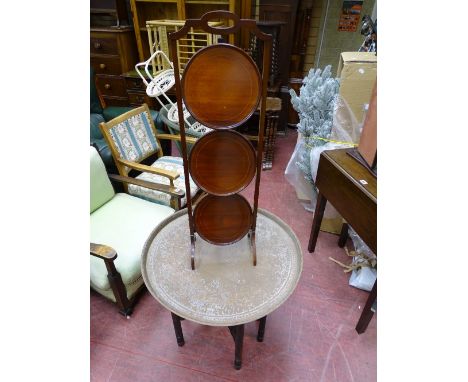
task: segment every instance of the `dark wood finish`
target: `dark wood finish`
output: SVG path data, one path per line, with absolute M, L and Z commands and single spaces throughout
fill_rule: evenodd
M 182 79 L 183 97 L 187 109 L 193 117 L 204 125 L 214 129 L 232 128 L 245 122 L 256 110 L 260 99 L 261 84 L 259 71 L 252 58 L 239 48 L 226 44 L 219 44 L 203 48 L 193 56 L 185 68 Z
M 127 94 L 124 79 L 120 77 L 104 75 L 96 77 L 96 83 L 99 88 L 101 92 L 101 95 L 105 96 L 109 96 L 126 97 Z
M 255 245 L 255 232 L 261 169 L 262 165 L 264 138 L 264 131 L 266 112 L 267 84 L 269 76 L 269 59 L 271 52 L 271 36 L 264 33 L 260 30 L 254 20 L 241 19 L 234 13 L 222 11 L 207 12 L 199 19 L 189 19 L 180 30 L 169 35 L 170 47 L 174 61 L 174 65 L 179 122 L 183 120 L 183 112 L 182 101 L 183 95 L 179 69 L 179 59 L 177 49 L 177 40 L 184 38 L 191 29 L 200 29 L 206 32 L 217 34 L 222 36 L 235 34 L 242 30 L 255 34 L 258 38 L 264 42 L 264 47 L 261 80 L 260 115 L 259 121 L 255 185 L 253 209 L 250 215 L 251 220 L 250 231 L 244 232 L 238 228 L 243 227 L 243 213 L 235 212 L 237 221 L 234 225 L 229 219 L 224 219 L 223 215 L 228 208 L 219 208 L 219 217 L 223 218 L 223 225 L 227 222 L 228 230 L 215 239 L 220 241 L 224 244 L 228 244 L 228 236 L 237 230 L 237 240 L 241 238 L 240 234 L 249 233 L 251 247 Z M 185 129 L 181 129 L 182 153 L 186 186 L 187 208 L 188 212 L 191 244 L 191 265 L 194 270 L 195 234 L 200 223 L 197 226 L 192 209 L 192 201 L 190 196 L 189 171 Z M 232 90 L 221 82 L 219 78 L 212 79 L 208 77 L 201 81 L 203 73 L 201 71 L 198 79 L 206 89 L 208 82 L 212 87 L 211 94 L 204 93 L 212 98 L 225 97 L 225 93 Z M 233 56 L 238 64 L 244 62 L 244 70 L 252 72 L 252 60 L 244 53 L 237 53 Z M 219 45 L 215 47 L 209 47 L 197 53 L 211 51 L 216 52 L 216 48 L 229 54 L 240 51 L 236 48 L 225 45 Z M 200 201 L 197 209 L 202 212 L 205 207 L 199 208 L 202 203 L 214 203 L 208 201 L 216 198 L 223 198 L 223 203 L 229 198 L 233 199 L 234 195 L 221 197 L 210 195 Z M 209 25 L 210 20 L 224 20 L 225 27 L 217 28 Z M 233 84 L 238 101 L 245 104 L 244 98 L 246 94 L 236 94 L 238 84 Z M 215 221 L 219 226 L 219 219 L 208 218 L 207 222 L 212 226 Z M 185 96 L 185 104 L 189 110 L 191 101 Z M 253 248 L 253 264 L 256 265 L 256 255 L 255 248 Z M 238 111 L 236 104 L 231 104 L 234 112 Z M 191 69 L 187 67 L 184 72 L 184 81 L 186 80 L 185 73 Z M 237 126 L 231 122 L 226 127 L 231 127 Z M 238 67 L 234 67 L 234 73 L 238 73 Z M 220 86 L 212 86 L 212 81 L 220 85 Z M 243 116 L 244 110 L 237 114 Z M 247 118 L 256 110 L 254 109 L 247 117 Z M 246 73 L 239 73 L 242 77 Z M 232 81 L 228 75 L 230 85 Z M 233 205 L 236 209 L 240 207 Z M 228 67 L 232 66 L 228 63 Z
M 265 328 L 266 324 L 266 320 L 267 316 L 263 316 L 259 321 L 259 327 L 257 337 L 257 341 L 259 342 L 263 342 L 264 338 Z
M 214 244 L 223 245 L 231 244 L 243 238 L 249 232 L 252 222 L 252 212 L 249 202 L 241 195 L 235 194 L 228 196 L 223 196 L 207 195 L 201 199 L 195 208 L 194 213 L 194 218 L 196 230 L 201 237 L 207 241 Z
M 317 199 L 313 220 L 311 234 L 309 239 L 308 248 L 308 252 L 314 252 L 315 250 L 316 243 L 320 229 L 320 224 L 322 220 L 327 201 L 323 194 L 324 193 L 319 193 Z
M 327 199 L 375 254 L 377 254 L 377 179 L 362 165 L 349 155 L 347 153 L 349 149 L 323 151 L 320 157 L 316 180 L 316 185 L 319 191 L 308 248 L 309 252 L 314 251 Z M 369 312 L 376 298 L 376 285 L 369 297 L 366 306 L 361 315 L 360 324 L 356 329 L 360 334 L 365 330 L 372 314 Z
M 278 59 L 279 63 L 279 77 L 280 81 L 278 86 L 279 92 L 270 95 L 281 98 L 283 105 L 288 105 L 290 97 L 288 88 L 291 56 L 294 36 L 294 28 L 299 0 L 259 0 L 258 15 L 259 21 L 277 21 L 285 23 L 281 27 L 278 48 L 279 55 Z M 278 123 L 278 135 L 286 135 L 287 129 L 288 112 L 286 106 L 280 112 Z
M 343 223 L 341 232 L 339 238 L 338 242 L 338 246 L 342 248 L 345 246 L 349 236 L 348 234 L 348 230 L 349 226 L 347 223 Z
M 185 340 L 184 340 L 182 328 L 181 323 L 181 318 L 177 315 L 171 312 L 172 319 L 175 332 L 178 346 L 182 347 L 185 343 Z
M 129 318 L 133 310 L 133 304 L 127 297 L 127 292 L 121 276 L 115 266 L 114 261 L 117 257 L 117 253 L 113 248 L 100 244 L 90 243 L 90 255 L 103 259 L 108 273 L 107 277 L 111 288 L 116 299 L 116 302 L 119 308 L 119 312 L 126 317 Z
M 241 369 L 242 363 L 243 337 L 244 339 L 244 324 L 240 325 L 238 325 L 233 327 L 229 327 L 230 330 L 233 335 L 235 343 L 235 351 L 234 368 L 237 370 Z
M 234 368 L 237 370 L 241 369 L 242 363 L 243 342 L 245 323 L 240 325 L 232 326 L 228 326 L 229 331 L 234 341 L 235 345 L 235 351 Z M 178 346 L 184 346 L 185 342 L 182 329 L 181 322 L 184 319 L 175 314 L 171 312 L 172 319 Z M 259 330 L 257 336 L 257 342 L 263 342 L 264 334 L 265 331 L 266 315 L 259 320 Z
M 152 97 L 147 96 L 146 91 L 146 86 L 143 82 L 141 78 L 135 70 L 131 70 L 122 74 L 124 79 L 129 102 L 130 106 L 134 106 L 138 107 L 145 103 L 151 108 L 149 109 L 160 111 L 161 105 Z
M 252 145 L 247 139 L 237 132 L 223 130 L 225 131 L 214 131 L 207 134 L 198 140 L 191 150 L 189 162 L 189 168 L 193 181 L 202 189 L 211 194 L 221 196 L 230 195 L 239 192 L 249 185 L 253 178 L 256 170 L 255 166 L 256 156 L 255 151 Z
M 133 28 L 127 26 L 117 28 L 91 28 L 90 45 L 90 62 L 96 74 L 96 86 L 103 107 L 112 106 L 129 106 L 128 98 L 122 73 L 133 69 L 137 61 L 136 50 Z
M 308 8 L 303 10 L 298 11 L 297 18 L 296 16 L 297 21 L 294 28 L 294 33 L 293 46 L 291 55 L 291 59 L 289 75 L 290 78 L 302 78 L 303 74 L 305 58 L 307 47 L 307 41 L 312 19 L 312 8 Z
M 360 335 L 365 331 L 368 325 L 374 314 L 373 307 L 377 297 L 377 280 L 376 280 L 371 291 L 357 325 L 356 326 L 356 330 Z

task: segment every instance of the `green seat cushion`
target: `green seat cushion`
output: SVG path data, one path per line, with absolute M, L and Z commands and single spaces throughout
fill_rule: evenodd
M 108 177 L 102 160 L 99 154 L 94 147 L 90 146 L 90 213 L 91 213 L 106 203 L 114 197 L 115 193 L 111 183 Z
M 109 201 L 90 215 L 90 242 L 110 246 L 118 253 L 115 262 L 116 268 L 121 275 L 125 285 L 131 285 L 141 279 L 141 271 L 140 260 L 143 247 L 153 229 L 163 220 L 175 212 L 172 208 L 160 205 L 122 193 L 118 193 Z M 109 290 L 110 286 L 107 277 L 108 272 L 102 259 L 91 256 L 91 286 L 97 290 Z

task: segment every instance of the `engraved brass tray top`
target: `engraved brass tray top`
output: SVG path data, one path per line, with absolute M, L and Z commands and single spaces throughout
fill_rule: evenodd
M 301 275 L 303 258 L 299 242 L 293 231 L 279 218 L 263 209 L 258 209 L 256 236 L 258 259 L 257 266 L 253 267 L 248 238 L 246 237 L 232 245 L 218 246 L 208 243 L 198 236 L 196 250 L 196 270 L 192 271 L 186 254 L 190 252 L 190 240 L 187 209 L 182 209 L 166 219 L 157 226 L 147 240 L 142 253 L 142 273 L 145 284 L 154 298 L 170 311 L 183 318 L 202 324 L 216 326 L 234 326 L 254 321 L 268 315 L 286 301 L 295 289 Z
M 261 94 L 261 81 L 258 69 L 252 58 L 239 48 L 226 44 L 218 44 L 206 47 L 197 52 L 189 61 L 182 76 L 183 99 L 188 110 L 195 119 L 206 126 L 215 129 L 223 129 L 239 126 L 249 118 L 257 108 Z

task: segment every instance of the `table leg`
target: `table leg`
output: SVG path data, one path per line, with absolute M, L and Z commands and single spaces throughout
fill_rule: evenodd
M 173 323 L 177 341 L 178 345 L 179 346 L 183 346 L 185 343 L 182 330 L 181 323 L 181 318 L 175 314 L 171 312 L 172 318 Z
M 242 361 L 243 338 L 244 336 L 244 324 L 241 325 L 233 326 L 228 327 L 233 338 L 235 343 L 235 353 L 234 368 L 237 370 L 241 369 Z
M 372 307 L 376 299 L 377 295 L 377 280 L 376 280 L 368 298 L 360 318 L 356 326 L 356 331 L 360 334 L 362 334 L 366 329 L 370 321 L 373 316 L 374 312 L 372 311 Z
M 266 319 L 267 316 L 265 316 L 260 319 L 258 332 L 257 337 L 257 341 L 259 342 L 263 342 L 264 336 L 265 331 Z
M 308 252 L 314 252 L 323 216 L 327 201 L 327 200 L 320 191 L 318 194 L 314 215 L 311 232 L 308 247 Z
M 344 247 L 349 237 L 348 232 L 349 225 L 347 223 L 343 223 L 341 231 L 338 242 L 338 246 L 342 248 Z

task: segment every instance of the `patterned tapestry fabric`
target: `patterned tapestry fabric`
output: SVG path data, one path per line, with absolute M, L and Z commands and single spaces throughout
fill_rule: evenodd
M 110 134 L 119 152 L 121 159 L 138 162 L 148 154 L 153 153 L 159 149 L 159 147 L 155 136 L 151 128 L 149 117 L 146 112 L 142 112 L 111 128 L 110 130 Z
M 178 157 L 165 156 L 160 158 L 151 165 L 153 167 L 171 171 L 176 171 L 180 176 L 174 182 L 174 186 L 185 191 L 185 179 L 182 158 Z M 128 190 L 130 194 L 144 199 L 156 203 L 170 206 L 170 195 L 157 191 L 134 185 L 129 185 Z M 169 185 L 170 183 L 168 178 L 158 175 L 147 173 L 143 173 L 136 177 L 139 179 Z M 195 196 L 199 188 L 193 181 L 190 176 L 190 181 L 191 197 Z M 186 197 L 181 199 L 181 208 L 186 204 Z

